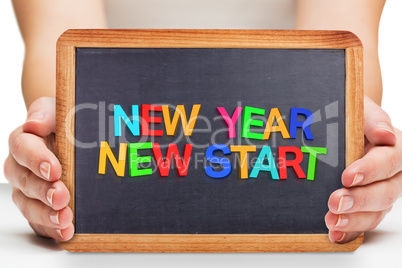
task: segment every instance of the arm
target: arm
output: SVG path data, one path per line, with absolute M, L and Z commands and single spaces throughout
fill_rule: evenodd
M 354 33 L 361 39 L 364 49 L 364 75 L 365 95 L 369 97 L 379 105 L 381 104 L 382 94 L 382 83 L 380 67 L 378 56 L 378 31 L 381 15 L 386 0 L 327 0 L 323 1 L 317 0 L 299 0 L 297 8 L 296 29 L 333 30 L 348 30 Z
M 106 26 L 103 10 L 102 0 L 38 0 L 32 1 L 14 0 L 13 4 L 25 45 L 25 56 L 22 81 L 22 89 L 28 112 L 27 121 L 11 133 L 9 140 L 9 148 L 10 152 L 4 164 L 4 174 L 9 181 L 13 189 L 12 199 L 35 232 L 39 235 L 54 238 L 61 241 L 67 241 L 73 236 L 74 230 L 72 223 L 73 215 L 71 209 L 67 206 L 70 196 L 66 187 L 59 179 L 61 175 L 61 167 L 59 161 L 53 153 L 54 144 L 55 116 L 55 98 L 39 98 L 41 97 L 55 97 L 56 53 L 56 43 L 59 36 L 66 30 L 70 28 L 97 28 Z
M 58 38 L 65 30 L 75 28 L 106 28 L 106 22 L 104 13 L 102 0 L 92 0 L 88 1 L 76 0 L 63 1 L 45 0 L 26 1 L 24 0 L 13 0 L 14 9 L 20 29 L 25 45 L 25 55 L 22 78 L 22 90 L 27 109 L 35 99 L 45 96 L 50 97 L 55 97 L 56 57 L 56 51 L 55 47 Z
M 342 182 L 345 187 L 336 191 L 330 196 L 328 203 L 329 211 L 325 218 L 326 224 L 329 229 L 329 237 L 332 242 L 344 243 L 355 239 L 362 232 L 374 229 L 391 209 L 393 204 L 402 194 L 402 144 L 402 132 L 392 126 L 389 116 L 380 108 L 382 93 L 382 86 L 381 75 L 378 57 L 378 32 L 380 17 L 386 0 L 299 0 L 297 13 L 296 28 L 301 29 L 323 29 L 346 30 L 352 31 L 361 39 L 364 49 L 364 84 L 366 97 L 364 101 L 365 109 L 364 114 L 365 156 L 348 166 L 342 174 Z

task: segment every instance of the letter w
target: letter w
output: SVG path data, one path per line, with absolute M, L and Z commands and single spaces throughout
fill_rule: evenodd
M 189 120 L 187 122 L 187 117 L 184 105 L 177 105 L 172 121 L 171 118 L 170 110 L 168 105 L 162 105 L 162 109 L 165 125 L 167 135 L 174 136 L 176 133 L 178 125 L 179 118 L 180 116 L 183 128 L 183 132 L 185 136 L 191 136 L 197 120 L 197 118 L 201 108 L 201 104 L 195 104 L 192 109 Z
M 158 168 L 160 175 L 165 177 L 169 175 L 170 167 L 172 160 L 172 156 L 173 154 L 177 172 L 179 176 L 186 176 L 187 174 L 189 164 L 192 150 L 192 144 L 186 144 L 184 148 L 183 157 L 183 161 L 180 155 L 176 144 L 170 144 L 169 143 L 165 161 L 164 162 L 159 143 L 154 143 L 152 148 L 153 152 Z

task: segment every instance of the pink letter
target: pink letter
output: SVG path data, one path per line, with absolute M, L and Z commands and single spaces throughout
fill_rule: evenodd
M 228 127 L 228 138 L 236 138 L 236 136 L 235 125 L 242 110 L 242 107 L 236 107 L 235 111 L 233 113 L 232 117 L 229 117 L 224 107 L 217 107 L 218 112 L 219 112 L 226 123 Z

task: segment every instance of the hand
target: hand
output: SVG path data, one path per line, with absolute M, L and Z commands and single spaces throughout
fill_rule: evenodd
M 394 203 L 402 195 L 402 133 L 400 130 L 393 128 L 389 116 L 376 104 L 370 98 L 365 97 L 364 127 L 365 139 L 365 156 L 353 163 L 345 169 L 342 175 L 342 182 L 345 188 L 340 189 L 334 192 L 330 197 L 328 202 L 329 210 L 325 218 L 326 224 L 329 230 L 329 237 L 332 242 L 339 243 L 345 243 L 353 240 L 359 236 L 362 232 L 371 230 L 377 227 L 384 217 L 391 209 Z
M 4 172 L 13 189 L 12 199 L 37 235 L 53 238 L 60 241 L 66 241 L 72 238 L 74 231 L 74 227 L 72 223 L 73 215 L 71 209 L 67 206 L 70 198 L 69 193 L 66 187 L 59 179 L 61 175 L 61 166 L 54 153 L 55 137 L 54 133 L 55 127 L 55 98 L 41 98 L 32 103 L 28 112 L 28 118 L 26 122 L 11 133 L 9 140 L 9 145 L 10 153 L 4 164 Z

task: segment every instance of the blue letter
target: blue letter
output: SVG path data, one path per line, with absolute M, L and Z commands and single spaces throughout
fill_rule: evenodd
M 120 118 L 123 119 L 123 120 L 131 132 L 134 136 L 139 136 L 140 134 L 139 121 L 139 112 L 138 105 L 132 105 L 132 122 L 131 122 L 126 113 L 125 113 L 120 105 L 114 105 L 114 120 L 115 132 L 115 136 L 121 136 L 121 122 Z
M 206 151 L 205 155 L 208 161 L 215 164 L 219 164 L 223 166 L 223 170 L 219 171 L 215 171 L 211 166 L 207 166 L 206 165 L 205 170 L 208 176 L 214 178 L 223 178 L 227 176 L 231 173 L 232 169 L 232 166 L 229 160 L 226 158 L 214 156 L 215 151 L 221 150 L 225 155 L 227 155 L 231 154 L 230 148 L 225 145 L 221 144 L 214 144 L 216 145 L 211 145 Z
M 291 109 L 290 124 L 290 134 L 291 138 L 295 139 L 296 137 L 296 132 L 298 127 L 302 128 L 306 139 L 312 140 L 314 139 L 309 127 L 313 122 L 313 116 L 312 112 L 306 109 L 300 108 L 296 108 L 292 107 Z M 299 114 L 306 116 L 306 120 L 304 122 L 302 121 L 297 121 L 297 118 Z
M 250 178 L 256 178 L 258 175 L 260 171 L 267 171 L 271 173 L 271 175 L 272 179 L 279 180 L 279 176 L 278 173 L 272 153 L 270 146 L 263 146 L 261 150 L 254 166 L 250 174 Z M 266 157 L 268 161 L 268 165 L 263 164 L 265 157 Z

